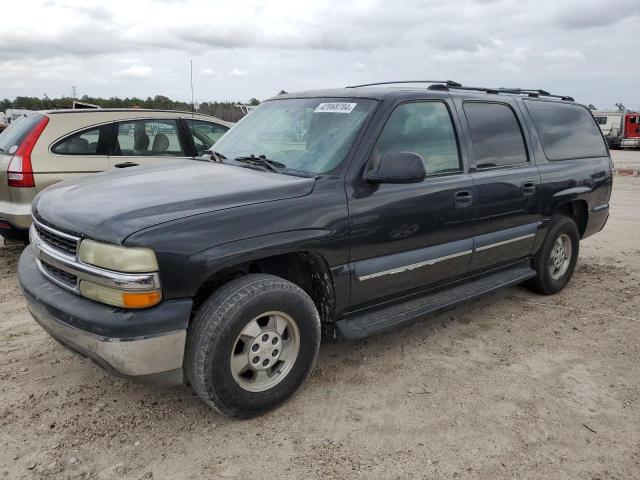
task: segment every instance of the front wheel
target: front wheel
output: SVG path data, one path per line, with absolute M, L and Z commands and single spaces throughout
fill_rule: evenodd
M 213 293 L 196 314 L 188 333 L 185 363 L 186 374 L 195 392 L 208 404 L 227 416 L 248 417 L 258 415 L 276 407 L 290 397 L 304 381 L 312 368 L 320 345 L 320 319 L 313 300 L 298 286 L 284 279 L 270 275 L 252 274 L 229 282 Z
M 531 289 L 539 293 L 548 295 L 557 293 L 563 289 L 572 277 L 577 261 L 579 250 L 579 233 L 575 222 L 570 217 L 558 216 L 551 221 L 545 241 L 533 259 L 532 265 L 537 274 L 527 284 Z

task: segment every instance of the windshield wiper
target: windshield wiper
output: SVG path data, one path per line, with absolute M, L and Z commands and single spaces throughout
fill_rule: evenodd
M 279 173 L 282 169 L 286 169 L 286 165 L 280 162 L 273 160 L 269 159 L 264 155 L 255 155 L 253 154 L 249 156 L 244 156 L 236 157 L 234 160 L 239 162 L 246 163 L 251 165 L 263 167 L 263 168 L 272 172 Z
M 228 158 L 227 157 L 220 153 L 213 150 L 206 150 L 202 153 L 205 154 L 209 154 L 213 160 L 220 163 L 222 160 L 226 160 Z

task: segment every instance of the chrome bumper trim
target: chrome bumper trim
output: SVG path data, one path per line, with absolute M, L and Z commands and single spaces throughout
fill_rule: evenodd
M 30 230 L 30 237 L 39 269 L 44 276 L 61 287 L 79 294 L 79 280 L 85 280 L 108 287 L 129 291 L 144 291 L 160 289 L 161 285 L 158 272 L 136 274 L 115 272 L 86 264 L 81 262 L 75 257 L 61 252 L 51 247 L 41 239 L 33 225 Z M 42 265 L 43 262 L 76 277 L 78 281 L 75 287 L 63 282 L 49 274 Z M 62 233 L 56 231 L 57 235 Z
M 66 324 L 58 320 L 36 307 L 29 305 L 29 310 L 37 323 L 53 337 L 76 353 L 91 358 L 100 366 L 105 367 L 104 363 L 117 374 L 128 377 L 140 377 L 176 371 L 182 368 L 186 338 L 186 329 L 147 337 L 123 338 L 112 338 L 99 336 Z

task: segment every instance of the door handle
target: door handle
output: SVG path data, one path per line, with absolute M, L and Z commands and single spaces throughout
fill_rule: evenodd
M 534 182 L 523 182 L 521 186 L 523 194 L 526 195 L 532 195 L 534 194 L 536 190 L 536 186 Z
M 124 168 L 136 166 L 138 166 L 140 165 L 134 162 L 125 162 L 123 163 L 115 164 L 114 167 L 117 168 Z
M 453 197 L 454 203 L 457 207 L 464 207 L 469 206 L 473 204 L 473 193 L 469 190 L 462 190 L 454 193 Z

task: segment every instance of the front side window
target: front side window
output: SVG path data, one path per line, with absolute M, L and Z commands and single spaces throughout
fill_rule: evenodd
M 393 152 L 408 152 L 415 153 L 421 156 L 428 175 L 456 172 L 461 170 L 460 161 L 454 127 L 448 110 L 445 104 L 440 102 L 414 102 L 400 105 L 394 110 L 385 125 L 374 150 L 374 157 L 379 158 L 386 153 Z
M 210 122 L 199 120 L 188 119 L 186 120 L 189 131 L 191 133 L 195 146 L 197 156 L 202 155 L 205 151 L 210 149 L 228 130 L 228 128 L 224 126 Z
M 63 155 L 89 155 L 106 154 L 104 148 L 110 125 L 106 126 L 97 127 L 74 134 L 56 143 L 52 148 L 52 153 Z
M 589 157 L 606 156 L 607 152 L 601 132 L 589 111 L 581 105 L 552 101 L 528 100 L 523 101 L 531 116 L 541 141 L 545 155 L 550 160 L 559 160 Z
M 230 160 L 252 155 L 265 157 L 281 164 L 287 169 L 314 174 L 338 173 L 344 166 L 344 162 L 358 135 L 365 121 L 377 104 L 375 100 L 356 98 L 298 98 L 266 101 L 245 117 L 215 144 L 214 150 Z
M 115 154 L 122 156 L 165 156 L 182 157 L 186 156 L 185 152 L 180 139 L 178 127 L 176 121 L 172 120 L 161 120 L 150 119 L 146 120 L 140 120 L 123 122 L 117 123 L 117 138 Z
M 513 110 L 507 105 L 495 103 L 475 102 L 465 102 L 463 106 L 470 130 L 472 143 L 478 168 L 484 168 L 501 167 L 524 163 L 528 161 L 527 153 L 521 128 Z

